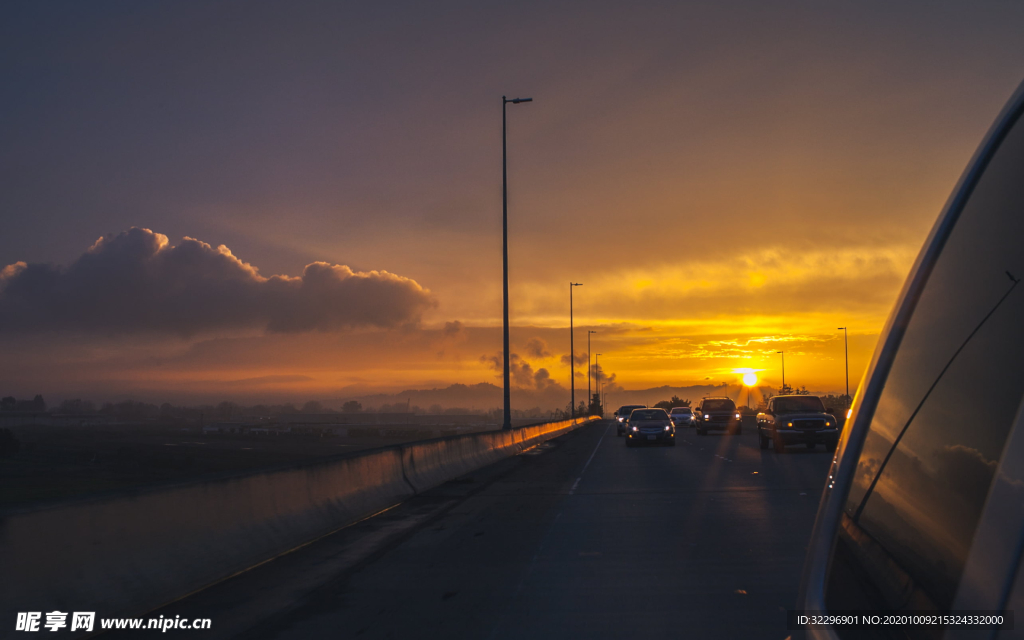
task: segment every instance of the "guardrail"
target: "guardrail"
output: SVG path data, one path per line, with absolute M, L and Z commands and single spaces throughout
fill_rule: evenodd
M 512 430 L 459 435 L 371 450 L 290 467 L 94 499 L 0 515 L 0 606 L 5 611 L 95 611 L 106 618 L 143 613 L 401 502 L 419 493 L 572 430 L 591 419 L 580 419 L 520 427 Z

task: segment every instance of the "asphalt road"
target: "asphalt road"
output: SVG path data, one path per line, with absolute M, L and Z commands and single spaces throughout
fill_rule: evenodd
M 691 430 L 680 430 L 676 447 L 626 448 L 610 422 L 599 422 L 427 493 L 390 510 L 149 615 L 211 618 L 212 632 L 170 632 L 183 637 L 244 637 L 274 639 L 345 638 L 720 638 L 786 638 L 785 609 L 793 607 L 806 545 L 831 457 L 821 449 L 792 448 L 783 456 L 758 449 L 756 434 L 698 436 Z

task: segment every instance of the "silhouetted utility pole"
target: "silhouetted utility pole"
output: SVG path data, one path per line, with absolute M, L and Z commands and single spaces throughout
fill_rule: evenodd
M 847 327 L 841 327 L 837 330 L 843 330 L 844 332 L 845 365 L 846 371 L 846 394 L 848 401 L 850 396 L 849 391 L 849 381 L 848 358 L 848 346 Z
M 779 351 L 776 353 L 781 354 L 782 360 L 782 386 L 784 392 L 786 386 L 785 384 L 784 369 L 784 351 Z
M 510 100 L 503 96 L 502 131 L 503 155 L 503 312 L 504 386 L 504 412 L 503 429 L 511 429 L 510 376 L 509 313 L 508 278 L 508 237 L 507 214 L 507 154 L 506 131 L 506 106 L 509 102 L 516 104 L 523 102 L 531 102 L 532 98 L 521 99 L 517 98 Z
M 575 419 L 575 408 L 576 410 L 574 391 L 574 352 L 573 329 L 572 291 L 574 287 L 583 285 L 580 283 L 574 283 L 570 282 L 570 352 L 571 382 L 571 417 Z

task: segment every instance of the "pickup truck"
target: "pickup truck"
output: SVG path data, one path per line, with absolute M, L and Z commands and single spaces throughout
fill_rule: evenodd
M 706 435 L 709 430 L 726 430 L 728 433 L 738 435 L 742 433 L 741 417 L 733 400 L 727 397 L 709 397 L 701 400 L 700 404 L 695 410 L 695 428 L 698 435 Z
M 776 453 L 784 453 L 786 445 L 803 444 L 809 449 L 814 449 L 817 444 L 823 444 L 827 451 L 834 452 L 838 443 L 839 433 L 838 422 L 832 414 L 832 409 L 826 409 L 818 396 L 808 395 L 785 395 L 773 397 L 769 400 L 765 410 L 757 414 L 757 425 L 760 449 L 768 449 L 770 439 Z

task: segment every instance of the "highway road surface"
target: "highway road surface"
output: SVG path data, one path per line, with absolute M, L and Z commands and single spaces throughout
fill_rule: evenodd
M 149 614 L 212 619 L 212 631 L 168 632 L 180 637 L 281 639 L 342 638 L 426 638 L 498 640 L 516 638 L 786 638 L 785 610 L 794 606 L 806 544 L 832 456 L 821 449 L 793 448 L 783 456 L 758 448 L 756 433 L 749 427 L 741 436 L 700 435 L 680 428 L 676 447 L 627 448 L 610 421 L 601 421 L 421 495 L 394 508 Z

